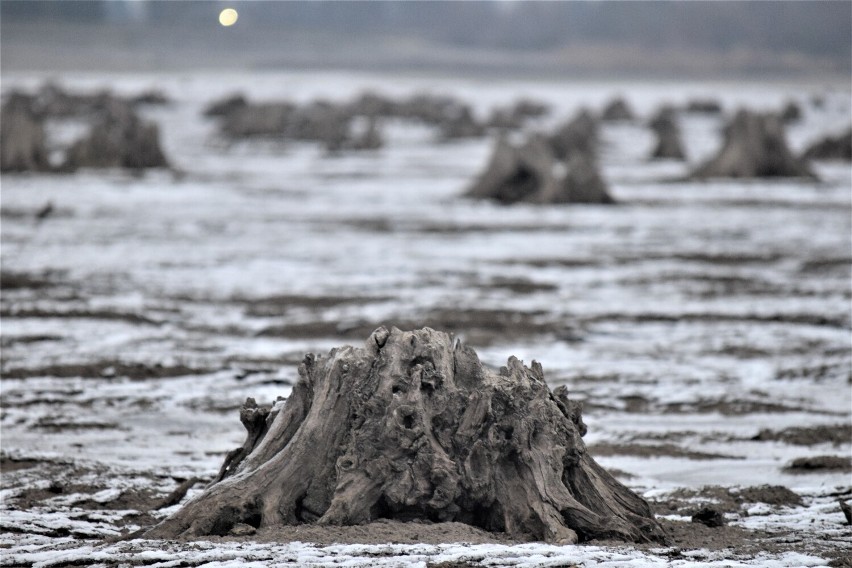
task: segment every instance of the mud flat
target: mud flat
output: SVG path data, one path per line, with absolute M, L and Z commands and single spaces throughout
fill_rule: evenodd
M 382 128 L 385 145 L 376 151 L 329 156 L 317 143 L 217 145 L 217 126 L 201 116 L 207 104 L 237 90 L 254 102 L 276 98 L 286 83 L 299 103 L 327 97 L 349 101 L 369 87 L 402 101 L 430 87 L 469 102 L 476 118 L 513 104 L 520 92 L 549 106 L 547 133 L 579 116 L 582 107 L 599 109 L 615 95 L 612 85 L 496 85 L 415 79 L 396 85 L 375 77 L 289 75 L 201 76 L 102 77 L 97 84 L 124 95 L 157 86 L 172 103 L 140 109 L 140 118 L 158 125 L 163 152 L 181 175 L 153 170 L 134 175 L 116 169 L 81 171 L 68 176 L 3 173 L 2 224 L 2 432 L 0 538 L 4 566 L 43 566 L 184 562 L 383 565 L 461 563 L 519 566 L 632 562 L 640 567 L 692 563 L 757 566 L 827 565 L 849 555 L 852 535 L 840 504 L 851 501 L 849 474 L 843 467 L 788 471 L 795 460 L 848 456 L 852 362 L 849 319 L 852 213 L 849 161 L 812 160 L 819 183 L 793 178 L 684 180 L 691 167 L 713 157 L 724 143 L 720 113 L 680 113 L 678 122 L 687 161 L 647 161 L 656 140 L 642 120 L 598 123 L 597 163 L 617 206 L 515 204 L 509 207 L 461 197 L 489 159 L 489 139 L 435 140 L 435 129 L 389 120 Z M 579 546 L 556 546 L 455 525 L 390 521 L 352 527 L 274 526 L 243 536 L 214 536 L 192 541 L 110 541 L 153 526 L 199 495 L 216 476 L 227 454 L 246 439 L 237 414 L 248 396 L 265 403 L 292 396 L 303 354 L 360 342 L 382 324 L 416 330 L 425 325 L 452 331 L 477 351 L 485 370 L 497 373 L 509 355 L 541 362 L 549 390 L 564 386 L 584 407 L 585 441 L 598 464 L 649 503 L 672 546 L 593 540 Z M 788 100 L 801 100 L 801 89 L 752 84 L 728 93 L 712 85 L 650 85 L 623 92 L 639 118 L 666 104 L 679 108 L 700 94 L 727 109 L 777 110 Z M 846 85 L 784 129 L 792 155 L 851 121 Z M 726 524 L 711 528 L 691 519 L 703 507 L 716 507 Z M 177 505 L 159 509 L 166 497 L 198 477 Z M 91 76 L 68 81 L 68 90 L 92 90 Z M 10 78 L 7 87 L 39 85 L 42 78 Z

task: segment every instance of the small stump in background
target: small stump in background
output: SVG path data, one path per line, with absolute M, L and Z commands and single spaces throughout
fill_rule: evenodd
M 676 111 L 671 107 L 662 107 L 652 119 L 649 124 L 650 128 L 657 135 L 657 142 L 651 156 L 652 159 L 668 159 L 681 161 L 685 159 L 685 153 L 683 147 L 680 130 L 677 121 Z
M 783 123 L 777 115 L 755 113 L 741 109 L 725 127 L 723 147 L 713 159 L 697 168 L 692 174 L 693 178 L 729 177 L 734 178 L 796 177 L 817 179 L 806 162 L 793 155 L 787 145 Z
M 835 136 L 827 136 L 815 142 L 807 148 L 803 154 L 803 159 L 848 161 L 852 161 L 852 128 L 845 133 Z

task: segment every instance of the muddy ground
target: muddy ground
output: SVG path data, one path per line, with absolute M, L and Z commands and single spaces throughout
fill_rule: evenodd
M 166 565 L 171 559 L 192 567 L 214 562 L 401 564 L 487 563 L 490 557 L 509 565 L 591 565 L 632 561 L 641 566 L 737 562 L 747 565 L 839 565 L 852 549 L 852 532 L 838 503 L 852 500 L 850 477 L 852 242 L 852 171 L 847 163 L 815 162 L 821 181 L 682 182 L 687 164 L 645 161 L 654 141 L 641 121 L 604 126 L 601 165 L 618 206 L 500 207 L 459 198 L 489 156 L 488 139 L 436 144 L 432 133 L 389 123 L 385 150 L 331 158 L 311 144 L 222 145 L 200 111 L 208 102 L 241 84 L 258 98 L 275 94 L 285 78 L 297 99 L 387 85 L 374 76 L 330 84 L 328 75 L 255 79 L 153 76 L 110 80 L 112 87 L 129 92 L 156 84 L 175 104 L 146 113 L 161 125 L 165 151 L 181 171 L 130 176 L 120 172 L 81 172 L 72 176 L 4 175 L 2 198 L 2 425 L 0 552 L 3 566 Z M 200 543 L 109 542 L 156 522 L 176 506 L 156 508 L 179 484 L 198 477 L 187 499 L 213 478 L 226 453 L 243 441 L 237 410 L 247 396 L 266 403 L 289 393 L 304 353 L 363 340 L 380 323 L 408 328 L 426 325 L 454 332 L 477 350 L 484 363 L 498 367 L 511 355 L 542 362 L 548 382 L 584 401 L 588 451 L 625 483 L 648 499 L 673 540 L 669 548 L 593 543 L 562 549 L 518 543 L 460 525 L 381 522 L 354 528 L 281 527 Z M 649 116 L 659 103 L 710 92 L 730 111 L 742 104 L 771 106 L 799 96 L 806 109 L 804 119 L 787 131 L 794 149 L 850 120 L 848 87 L 826 90 L 824 108 L 810 108 L 801 86 L 747 85 L 733 93 L 716 85 L 641 86 L 628 97 L 638 113 Z M 570 116 L 580 104 L 598 107 L 613 94 L 612 85 L 524 85 L 553 106 L 553 120 Z M 685 116 L 682 125 L 691 164 L 709 155 L 720 140 L 721 117 Z M 509 102 L 522 86 L 439 82 L 482 107 Z M 711 527 L 691 520 L 703 507 L 713 508 L 725 526 Z M 411 81 L 387 89 L 414 90 L 435 83 Z M 78 86 L 101 85 L 103 77 L 80 77 Z M 54 214 L 40 221 L 35 214 L 52 201 Z M 452 542 L 472 543 L 465 553 L 448 546 Z
M 37 549 L 74 550 L 83 544 L 107 551 L 134 546 L 139 553 L 149 541 L 127 540 L 180 506 L 163 507 L 172 488 L 185 482 L 185 478 L 156 476 L 146 473 L 87 467 L 68 462 L 3 457 L 0 463 L 4 479 L 4 514 L 0 524 L 7 540 L 3 566 L 30 566 L 32 558 L 23 550 L 33 550 L 32 546 L 19 547 L 27 542 L 38 543 Z M 852 500 L 852 489 L 801 495 L 784 486 L 763 485 L 752 487 L 705 486 L 695 489 L 686 487 L 647 497 L 670 539 L 669 545 L 632 545 L 630 549 L 656 554 L 671 560 L 713 558 L 746 559 L 768 554 L 779 556 L 787 553 L 810 554 L 824 559 L 830 566 L 846 566 L 852 530 L 834 517 L 839 502 Z M 303 542 L 323 546 L 342 544 L 388 545 L 459 543 L 513 545 L 524 544 L 501 533 L 491 533 L 461 523 L 404 522 L 382 519 L 366 525 L 347 527 L 323 527 L 311 525 L 267 527 L 242 536 L 204 537 L 206 543 L 243 543 L 251 546 L 287 542 Z M 692 519 L 694 515 L 709 508 L 723 518 L 722 526 L 710 526 Z M 590 541 L 582 546 L 624 549 L 624 543 L 617 541 Z M 91 553 L 77 558 L 76 566 L 87 558 L 93 563 L 99 558 Z M 197 480 L 196 488 L 202 487 L 209 479 Z M 18 546 L 9 546 L 8 540 L 17 540 Z M 785 517 L 796 517 L 796 522 L 790 523 Z M 183 546 L 192 547 L 192 541 L 185 541 Z M 204 565 L 186 562 L 182 565 Z M 46 565 L 65 565 L 61 562 Z

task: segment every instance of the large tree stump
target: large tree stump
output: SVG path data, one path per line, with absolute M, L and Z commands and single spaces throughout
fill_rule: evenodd
M 258 527 L 300 523 L 359 524 L 375 519 L 458 521 L 528 540 L 568 543 L 599 537 L 611 537 L 634 541 L 663 541 L 665 537 L 647 503 L 613 478 L 590 457 L 581 438 L 585 432 L 578 403 L 568 399 L 564 386 L 551 392 L 544 380 L 542 367 L 534 361 L 529 369 L 513 356 L 497 373 L 484 368 L 473 350 L 453 341 L 448 334 L 427 328 L 409 332 L 381 327 L 371 334 L 363 348 L 347 346 L 333 349 L 325 358 L 307 354 L 299 370 L 301 377 L 287 400 L 265 411 L 249 400 L 240 413 L 249 435 L 243 447 L 229 455 L 217 481 L 172 516 L 146 532 L 146 538 L 196 537 L 228 534 L 239 522 Z

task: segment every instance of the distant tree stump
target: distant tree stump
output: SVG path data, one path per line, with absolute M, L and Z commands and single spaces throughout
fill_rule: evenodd
M 623 98 L 616 98 L 609 103 L 604 109 L 600 118 L 605 121 L 623 121 L 634 120 L 635 116 L 631 108 Z
M 22 94 L 13 92 L 0 110 L 0 171 L 22 172 L 27 171 L 47 171 L 51 169 L 49 162 L 42 119 L 33 109 L 33 102 L 32 98 Z
M 158 125 L 141 120 L 131 104 L 121 99 L 106 97 L 103 102 L 103 107 L 98 120 L 91 129 L 89 135 L 75 142 L 68 150 L 63 169 L 70 171 L 85 167 L 92 168 L 124 168 L 140 170 L 146 168 L 167 168 L 169 164 L 161 149 Z
M 844 133 L 835 137 L 827 136 L 817 141 L 808 147 L 802 155 L 802 159 L 852 161 L 852 128 Z
M 685 154 L 681 138 L 680 129 L 677 122 L 677 116 L 673 107 L 662 107 L 652 119 L 649 124 L 650 128 L 653 130 L 657 137 L 657 143 L 651 154 L 651 159 L 661 159 L 684 160 Z
M 504 136 L 498 138 L 488 165 L 466 194 L 468 197 L 493 200 L 505 205 L 522 202 L 542 204 L 559 203 L 610 204 L 614 202 L 600 173 L 594 155 L 583 152 L 571 153 L 559 160 L 549 140 L 539 135 L 532 135 L 520 146 L 512 146 Z
M 754 113 L 741 109 L 725 127 L 723 147 L 714 158 L 698 167 L 691 175 L 695 178 L 726 177 L 737 178 L 789 177 L 817 178 L 806 162 L 793 155 L 787 144 L 782 120 L 777 115 Z
M 172 516 L 146 532 L 146 538 L 170 538 L 228 534 L 237 524 L 257 527 L 305 523 L 336 525 L 359 524 L 381 518 L 462 522 L 494 531 L 504 531 L 519 539 L 566 543 L 605 537 L 641 542 L 666 540 L 647 503 L 617 481 L 589 456 L 581 438 L 585 433 L 579 403 L 569 400 L 564 386 L 552 392 L 545 383 L 541 366 L 534 361 L 529 369 L 513 356 L 497 373 L 484 368 L 473 350 L 453 341 L 448 334 L 427 328 L 409 332 L 379 327 L 361 348 L 346 346 L 332 350 L 326 357 L 307 355 L 299 370 L 301 377 L 286 402 L 262 410 L 249 398 L 240 415 L 249 433 L 244 446 L 229 455 L 216 482 Z

